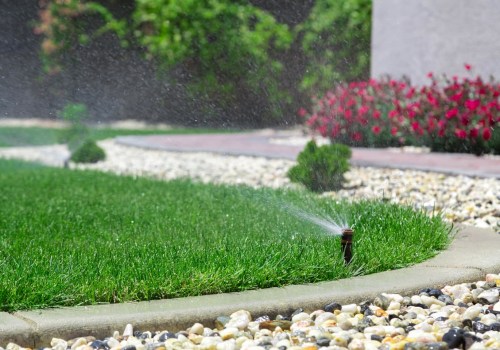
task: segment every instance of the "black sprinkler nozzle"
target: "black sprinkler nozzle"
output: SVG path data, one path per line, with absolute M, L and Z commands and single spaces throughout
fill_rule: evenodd
M 350 263 L 352 259 L 352 242 L 353 234 L 354 234 L 353 230 L 349 228 L 346 228 L 342 230 L 341 243 L 341 247 L 344 258 L 345 263 L 346 265 L 350 264 Z

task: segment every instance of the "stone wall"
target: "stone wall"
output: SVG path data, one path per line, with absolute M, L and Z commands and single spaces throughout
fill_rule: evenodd
M 488 78 L 491 74 L 500 80 L 500 0 L 374 0 L 373 17 L 371 75 L 375 78 L 385 74 L 395 77 L 408 76 L 415 84 L 424 84 L 428 82 L 426 75 L 431 71 L 438 74 L 465 76 L 464 63 L 473 65 L 472 74 Z

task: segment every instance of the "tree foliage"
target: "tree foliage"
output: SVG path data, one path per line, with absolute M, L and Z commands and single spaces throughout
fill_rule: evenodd
M 301 88 L 312 94 L 322 94 L 340 81 L 364 80 L 368 78 L 369 72 L 372 0 L 316 0 L 315 4 L 306 20 L 296 28 L 301 38 L 302 49 L 309 63 L 302 80 Z
M 368 76 L 371 0 L 314 0 L 314 5 L 306 4 L 310 11 L 305 20 L 293 28 L 276 20 L 276 15 L 244 0 L 130 0 L 133 10 L 121 19 L 114 15 L 113 8 L 120 5 L 111 0 L 90 1 L 76 0 L 42 0 L 43 6 L 36 32 L 43 35 L 42 56 L 47 71 L 53 73 L 61 69 L 61 55 L 74 44 L 83 45 L 105 32 L 116 33 L 123 46 L 139 47 L 145 53 L 145 57 L 153 61 L 181 83 L 187 85 L 195 98 L 204 98 L 221 110 L 231 106 L 239 106 L 235 113 L 248 113 L 250 117 L 269 122 L 277 121 L 281 114 L 296 110 L 302 95 L 321 93 L 339 80 L 351 80 L 364 78 Z M 99 17 L 100 26 L 91 28 L 86 21 Z M 303 9 L 304 5 L 291 2 L 285 5 L 297 8 L 291 10 Z

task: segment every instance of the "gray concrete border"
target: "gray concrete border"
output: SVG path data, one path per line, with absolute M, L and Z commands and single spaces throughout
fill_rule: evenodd
M 441 287 L 458 283 L 482 280 L 487 273 L 500 273 L 500 235 L 490 230 L 462 226 L 449 248 L 428 261 L 406 268 L 336 281 L 232 293 L 146 302 L 98 305 L 16 312 L 15 314 L 0 313 L 0 346 L 5 346 L 10 342 L 33 348 L 50 344 L 51 337 L 67 339 L 90 335 L 100 338 L 112 335 L 114 330 L 122 331 L 127 323 L 132 323 L 137 330 L 163 330 L 176 331 L 186 329 L 197 321 L 211 327 L 217 316 L 228 315 L 241 308 L 250 311 L 254 317 L 265 314 L 273 316 L 279 313 L 287 313 L 300 307 L 310 311 L 321 308 L 327 303 L 334 301 L 346 304 L 370 300 L 382 292 L 396 293 L 408 295 L 427 287 Z

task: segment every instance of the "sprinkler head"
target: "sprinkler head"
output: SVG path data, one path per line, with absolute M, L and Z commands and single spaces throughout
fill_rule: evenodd
M 348 228 L 346 228 L 342 230 L 341 243 L 341 247 L 344 258 L 345 263 L 346 265 L 350 264 L 350 263 L 352 259 L 352 238 L 354 233 L 352 229 Z

